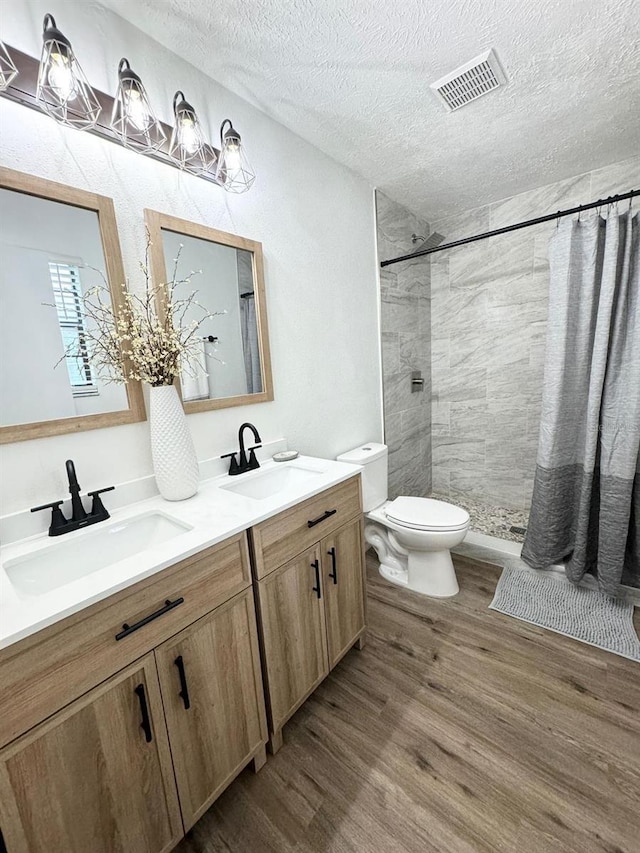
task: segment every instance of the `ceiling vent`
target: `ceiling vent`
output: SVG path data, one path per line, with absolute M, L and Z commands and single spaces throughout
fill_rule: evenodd
M 506 77 L 493 48 L 433 83 L 430 87 L 449 111 L 454 111 L 506 83 Z

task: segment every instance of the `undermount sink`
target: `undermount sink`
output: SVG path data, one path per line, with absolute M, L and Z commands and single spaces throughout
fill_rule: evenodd
M 323 471 L 298 465 L 288 465 L 278 462 L 278 467 L 265 471 L 252 472 L 248 474 L 239 475 L 236 481 L 223 484 L 219 488 L 256 500 L 263 500 L 284 492 L 290 489 L 297 489 L 302 486 L 309 484 L 324 473 Z
M 149 547 L 173 538 L 193 528 L 161 512 L 150 512 L 121 521 L 105 524 L 74 534 L 68 534 L 69 540 L 49 543 L 35 551 L 9 560 L 3 566 L 11 583 L 18 592 L 33 596 L 44 594 L 137 554 Z

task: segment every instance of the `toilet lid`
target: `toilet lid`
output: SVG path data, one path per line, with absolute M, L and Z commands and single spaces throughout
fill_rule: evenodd
M 385 514 L 391 520 L 399 524 L 413 529 L 434 530 L 450 530 L 461 529 L 469 523 L 470 517 L 466 510 L 446 502 L 428 498 L 401 496 L 390 502 L 385 508 Z

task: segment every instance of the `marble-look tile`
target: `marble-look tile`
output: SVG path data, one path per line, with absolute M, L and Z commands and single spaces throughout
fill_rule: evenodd
M 384 420 L 384 442 L 388 448 L 389 455 L 399 450 L 402 445 L 402 417 L 401 413 L 388 412 L 385 407 Z
M 522 221 L 551 213 L 557 210 L 568 208 L 590 201 L 591 185 L 591 179 L 589 173 L 533 189 L 490 205 L 491 229 L 501 228 Z
M 487 371 L 485 367 L 462 372 L 449 371 L 446 378 L 441 377 L 438 385 L 434 382 L 433 390 L 436 394 L 439 402 L 486 399 L 487 395 Z
M 432 401 L 431 406 L 431 432 L 432 436 L 438 435 L 441 436 L 446 436 L 450 434 L 450 408 L 452 404 L 448 402 L 441 403 Z
M 464 334 L 453 336 L 450 346 L 449 364 L 452 370 L 463 371 L 485 367 L 491 360 L 495 345 L 495 341 L 487 332 L 487 325 L 483 322 Z
M 448 336 L 446 337 L 432 337 L 431 342 L 431 365 L 432 371 L 443 370 L 448 371 L 450 366 L 449 358 L 450 346 L 450 340 Z
M 416 442 L 428 436 L 430 432 L 430 406 L 426 403 L 417 408 L 408 410 L 401 413 L 401 425 L 403 442 Z
M 398 289 L 402 292 L 426 298 L 430 298 L 430 267 L 428 258 L 422 258 L 411 261 L 407 261 L 399 264 L 394 267 L 397 273 L 397 283 Z
M 386 268 L 380 270 L 380 280 L 381 292 L 383 293 L 390 291 L 394 291 L 398 289 L 397 275 L 395 272 L 391 272 Z
M 432 466 L 432 490 L 442 495 L 446 498 L 449 498 L 450 478 L 450 470 L 437 466 Z
M 425 235 L 429 233 L 429 226 L 427 222 L 420 219 L 401 205 L 387 197 L 384 193 L 376 191 L 376 202 L 378 249 L 381 260 L 409 253 L 416 248 L 411 239 L 413 233 Z
M 383 395 L 384 399 L 385 412 L 392 412 L 397 413 L 405 411 L 412 408 L 416 408 L 420 406 L 424 399 L 424 391 L 423 395 L 411 393 L 411 378 L 410 371 L 405 370 L 394 374 L 386 375 L 384 379 Z
M 454 470 L 468 466 L 482 467 L 485 463 L 485 440 L 462 439 L 452 436 L 432 436 L 432 458 L 434 466 L 442 466 Z
M 431 256 L 430 265 L 430 290 L 432 299 L 443 296 L 448 296 L 449 284 L 449 259 L 445 257 L 446 253 L 436 254 Z
M 487 279 L 490 261 L 489 246 L 487 240 L 462 246 L 452 251 L 449 263 L 449 284 L 451 289 L 475 287 L 481 286 Z
M 483 469 L 479 470 L 468 469 L 464 471 L 451 471 L 449 493 L 453 497 L 458 494 L 471 497 L 493 505 L 520 510 L 524 509 L 523 502 L 523 477 L 518 473 L 496 475 Z
M 437 220 L 432 223 L 432 230 L 443 234 L 447 243 L 490 230 L 490 206 L 486 205 L 454 216 Z M 453 249 L 452 253 L 458 250 Z
M 425 379 L 425 386 L 429 384 L 430 374 L 431 351 L 428 338 L 422 334 L 405 334 L 401 333 L 399 336 L 399 369 L 408 371 L 421 370 Z
M 471 331 L 485 318 L 488 302 L 488 297 L 484 289 L 451 289 L 448 299 L 431 299 L 432 334 L 436 337 L 444 337 L 449 334 L 455 335 L 457 339 Z
M 397 373 L 400 369 L 400 348 L 399 341 L 400 335 L 396 332 L 383 332 L 382 331 L 381 335 L 383 374 L 386 375 Z
M 402 332 L 406 334 L 416 334 L 419 330 L 419 311 L 420 307 L 419 300 L 415 297 L 391 291 L 382 294 L 381 305 L 381 327 L 384 332 Z
M 591 200 L 595 200 L 634 189 L 640 188 L 640 155 L 596 170 L 591 173 Z
M 522 482 L 525 474 L 531 474 L 535 469 L 535 449 L 528 443 L 523 418 L 523 425 L 522 429 L 515 428 L 511 423 L 503 422 L 499 430 L 494 430 L 486 440 L 486 448 L 485 446 L 487 468 L 496 476 L 503 473 L 521 474 L 520 481 Z
M 490 366 L 486 371 L 486 393 L 487 399 L 494 400 L 510 399 L 514 396 L 523 395 L 530 401 L 540 400 L 542 395 L 542 385 L 538 371 L 530 366 L 528 352 L 522 358 L 512 364 L 506 369 L 501 365 Z
M 449 424 L 449 436 L 462 439 L 486 437 L 489 423 L 489 413 L 487 400 L 468 400 L 450 403 Z

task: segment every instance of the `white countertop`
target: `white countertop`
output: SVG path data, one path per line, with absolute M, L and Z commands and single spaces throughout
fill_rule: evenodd
M 283 463 L 264 462 L 259 470 L 231 478 L 225 475 L 201 482 L 198 493 L 186 501 L 170 502 L 156 496 L 113 511 L 110 520 L 55 538 L 43 534 L 16 542 L 0 549 L 0 649 L 10 645 L 74 613 L 264 520 L 357 474 L 360 467 L 335 461 L 302 456 L 286 466 L 299 466 L 319 473 L 307 483 L 292 485 L 272 496 L 262 499 L 249 498 L 219 487 L 254 477 L 273 468 L 281 468 Z M 128 520 L 136 515 L 159 512 L 189 526 L 188 530 L 125 559 L 40 595 L 24 593 L 14 587 L 4 568 L 5 563 L 80 537 L 88 537 L 103 526 Z

